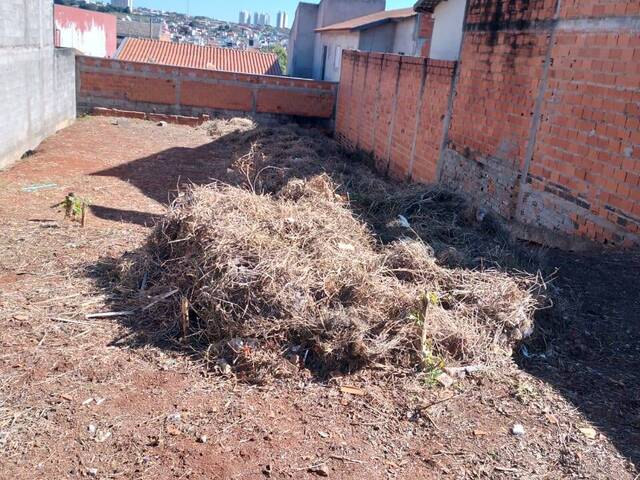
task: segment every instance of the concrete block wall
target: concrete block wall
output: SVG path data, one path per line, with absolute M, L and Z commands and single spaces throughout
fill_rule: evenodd
M 397 179 L 430 182 L 436 181 L 438 157 L 443 138 L 445 117 L 450 96 L 455 62 L 437 61 L 424 58 L 367 52 L 345 51 L 343 55 L 341 79 L 336 117 L 336 136 L 343 145 L 350 149 L 359 149 L 371 154 L 379 171 L 384 172 Z
M 284 77 L 244 74 L 139 63 L 79 56 L 77 60 L 77 81 L 78 108 L 83 111 L 88 111 L 95 107 L 114 108 L 152 113 L 195 116 L 220 112 L 244 112 L 254 114 L 271 114 L 328 119 L 332 119 L 336 101 L 337 84 Z
M 51 0 L 13 0 L 0 3 L 0 101 L 7 114 L 0 118 L 0 168 L 5 168 L 17 160 L 28 150 L 35 149 L 44 138 L 72 122 L 75 117 L 75 62 L 73 50 L 53 49 L 53 5 Z

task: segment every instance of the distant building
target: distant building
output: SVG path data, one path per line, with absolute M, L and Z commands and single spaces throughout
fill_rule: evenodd
M 268 26 L 272 25 L 271 24 L 271 18 L 269 13 L 265 13 L 264 16 L 264 21 L 263 25 Z
M 340 80 L 342 53 L 343 49 L 389 53 L 413 56 L 420 55 L 418 38 L 419 22 L 419 16 L 411 6 L 409 8 L 378 12 L 372 14 L 316 29 L 322 49 L 322 54 L 319 65 L 314 65 L 314 69 L 320 73 L 316 78 L 336 82 Z
M 466 0 L 449 0 L 445 2 L 439 2 L 432 0 L 421 0 L 416 5 L 417 10 L 429 13 L 432 12 L 433 24 L 433 28 L 428 51 L 423 54 L 433 59 L 444 60 L 458 60 L 463 33 L 463 28 L 466 4 Z
M 226 48 L 220 48 L 182 43 L 164 42 L 146 39 L 126 38 L 116 53 L 115 58 L 119 60 L 194 68 L 252 74 L 269 75 L 283 75 L 277 55 L 272 53 L 265 53 L 255 50 L 245 50 Z
M 276 27 L 281 29 L 285 29 L 287 28 L 288 20 L 288 16 L 286 12 L 282 11 L 279 11 L 277 15 L 277 22 Z
M 111 0 L 111 5 L 115 7 L 122 8 L 127 8 L 131 11 L 133 11 L 133 0 Z
M 253 24 L 256 25 L 260 25 L 260 15 L 258 12 L 254 12 L 253 17 Z
M 162 23 L 134 21 L 118 19 L 117 22 L 117 45 L 119 47 L 123 40 L 128 37 L 135 38 L 142 38 L 158 40 L 170 41 L 171 39 L 166 29 Z
M 331 25 L 385 10 L 386 6 L 386 0 L 321 0 L 320 4 L 312 4 L 304 2 L 299 3 L 291 29 L 288 47 L 288 74 L 293 76 L 319 79 L 323 78 L 323 64 L 326 65 L 328 54 L 328 46 L 321 44 L 321 33 L 315 30 Z
M 259 17 L 258 25 L 262 26 L 266 25 L 266 17 L 265 13 L 261 13 L 260 12 Z
M 71 7 L 55 4 L 54 8 L 55 38 L 55 47 L 73 48 L 85 55 L 99 57 L 111 57 L 115 53 L 117 44 L 116 35 L 116 17 L 112 15 Z
M 247 25 L 251 24 L 251 12 L 247 11 L 241 11 L 239 14 L 239 23 L 243 25 Z

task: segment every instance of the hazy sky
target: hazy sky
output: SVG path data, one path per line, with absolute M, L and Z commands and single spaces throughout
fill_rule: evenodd
M 271 14 L 271 23 L 275 24 L 275 16 L 279 10 L 285 10 L 289 15 L 289 26 L 291 26 L 298 0 L 184 0 L 134 0 L 134 6 L 181 12 L 186 12 L 188 6 L 190 15 L 202 15 L 229 21 L 238 21 L 239 10 L 244 10 L 265 12 Z M 416 0 L 387 0 L 387 9 L 404 8 L 414 5 Z M 318 3 L 318 0 L 304 0 L 310 3 Z

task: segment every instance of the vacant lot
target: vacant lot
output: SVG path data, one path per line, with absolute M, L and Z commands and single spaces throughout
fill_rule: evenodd
M 192 343 L 181 343 L 175 333 L 173 310 L 154 309 L 153 314 L 88 320 L 84 315 L 127 308 L 125 287 L 119 283 L 117 269 L 146 243 L 153 225 L 179 190 L 192 183 L 206 184 L 218 179 L 243 185 L 242 158 L 268 140 L 269 129 L 253 136 L 237 134 L 236 129 L 253 130 L 249 121 L 219 122 L 198 129 L 133 120 L 87 117 L 44 142 L 36 153 L 0 175 L 0 478 L 179 478 L 204 479 L 315 478 L 321 475 L 342 479 L 381 478 L 637 478 L 640 461 L 640 259 L 636 253 L 579 255 L 517 247 L 523 266 L 532 271 L 556 272 L 550 296 L 563 304 L 538 313 L 535 335 L 498 368 L 467 376 L 446 387 L 434 382 L 414 382 L 401 375 L 368 370 L 319 376 L 304 368 L 288 376 L 257 385 L 219 374 Z M 322 132 L 298 130 L 282 139 L 280 158 L 306 156 Z M 65 219 L 57 205 L 71 191 L 91 202 L 85 229 Z M 502 243 L 478 248 L 474 264 L 504 256 Z M 461 238 L 432 239 L 445 254 L 447 242 L 458 246 Z M 373 227 L 386 242 L 395 230 L 373 223 Z M 512 434 L 515 424 L 523 426 L 523 435 Z M 334 150 L 315 152 L 320 161 Z M 443 255 L 442 261 L 465 263 Z

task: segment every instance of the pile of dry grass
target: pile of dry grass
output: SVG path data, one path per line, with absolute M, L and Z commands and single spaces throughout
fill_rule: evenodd
M 241 185 L 261 193 L 277 194 L 294 179 L 307 180 L 319 175 L 328 175 L 336 186 L 338 195 L 350 202 L 350 206 L 371 227 L 380 242 L 389 243 L 408 234 L 393 221 L 401 214 L 409 220 L 416 237 L 421 239 L 431 247 L 440 262 L 449 266 L 463 266 L 469 268 L 492 266 L 502 269 L 535 270 L 540 261 L 541 250 L 521 249 L 511 241 L 491 215 L 486 215 L 483 221 L 478 222 L 476 210 L 470 206 L 459 196 L 437 186 L 394 182 L 382 177 L 371 168 L 373 161 L 368 157 L 345 152 L 334 140 L 318 130 L 294 124 L 262 126 L 239 132 L 231 140 L 239 149 L 222 181 L 234 185 Z
M 383 245 L 361 218 L 357 218 L 340 187 L 326 174 L 310 175 L 306 179 L 289 176 L 265 194 L 255 191 L 255 178 L 246 172 L 251 189 L 221 185 L 195 187 L 181 194 L 157 228 L 149 247 L 159 271 L 153 283 L 179 288 L 191 305 L 192 331 L 209 345 L 209 355 L 225 359 L 254 381 L 284 370 L 286 356 L 318 371 L 349 370 L 380 363 L 407 369 L 434 368 L 442 363 L 496 362 L 529 330 L 536 301 L 531 291 L 535 283 L 533 277 L 509 275 L 495 270 L 479 271 L 447 268 L 438 263 L 430 246 L 415 238 L 415 232 L 405 227 L 406 237 Z
M 204 124 L 199 128 L 204 128 L 211 137 L 218 138 L 230 134 L 250 131 L 256 128 L 256 125 L 254 121 L 248 118 L 240 117 L 231 117 L 233 118 L 217 119 Z

